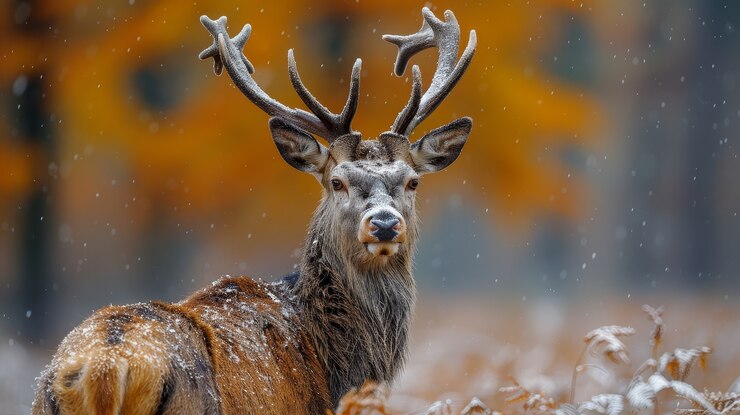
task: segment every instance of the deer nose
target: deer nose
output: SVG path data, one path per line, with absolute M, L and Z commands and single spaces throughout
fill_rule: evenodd
M 397 230 L 401 221 L 397 218 L 389 215 L 375 217 L 370 220 L 372 235 L 377 238 L 381 242 L 385 242 L 392 241 L 398 234 Z
M 393 208 L 388 206 L 374 208 L 366 212 L 361 219 L 358 231 L 358 239 L 360 243 L 367 244 L 398 244 L 406 242 L 406 223 L 402 215 Z

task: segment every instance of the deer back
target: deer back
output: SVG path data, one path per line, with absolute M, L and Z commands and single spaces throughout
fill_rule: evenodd
M 42 376 L 33 407 L 33 414 L 172 414 L 195 413 L 211 414 L 274 413 L 317 414 L 330 407 L 326 379 L 311 342 L 302 330 L 294 306 L 282 285 L 271 285 L 242 277 L 224 278 L 177 304 L 159 302 L 107 307 L 98 311 L 71 332 L 62 342 L 50 365 Z

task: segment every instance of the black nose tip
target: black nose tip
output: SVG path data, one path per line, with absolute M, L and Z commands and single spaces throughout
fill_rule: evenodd
M 371 234 L 375 237 L 382 242 L 392 241 L 394 237 L 399 234 L 393 228 L 401 221 L 397 218 L 378 218 L 371 220 L 371 224 L 378 228 Z

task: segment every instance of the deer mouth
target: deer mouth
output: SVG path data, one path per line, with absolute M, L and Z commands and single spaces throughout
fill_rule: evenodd
M 374 258 L 387 258 L 397 254 L 401 245 L 406 239 L 406 223 L 400 213 L 388 205 L 371 209 L 363 214 L 360 224 L 357 236 L 360 243 L 362 243 L 368 253 Z
M 394 255 L 398 252 L 400 246 L 400 242 L 373 242 L 369 243 L 364 243 L 365 247 L 369 253 L 375 257 L 383 256 L 384 257 L 388 257 Z

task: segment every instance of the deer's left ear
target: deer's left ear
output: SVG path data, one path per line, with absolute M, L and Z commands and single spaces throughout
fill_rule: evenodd
M 329 153 L 326 147 L 322 145 L 311 135 L 278 117 L 272 117 L 269 122 L 270 129 L 272 136 L 282 158 L 291 166 L 301 171 L 313 174 L 320 180 L 322 172 L 329 158 Z
M 445 125 L 430 132 L 412 145 L 410 149 L 410 155 L 417 173 L 422 174 L 431 173 L 444 169 L 455 161 L 458 157 L 465 143 L 472 128 L 472 119 L 464 117 Z

